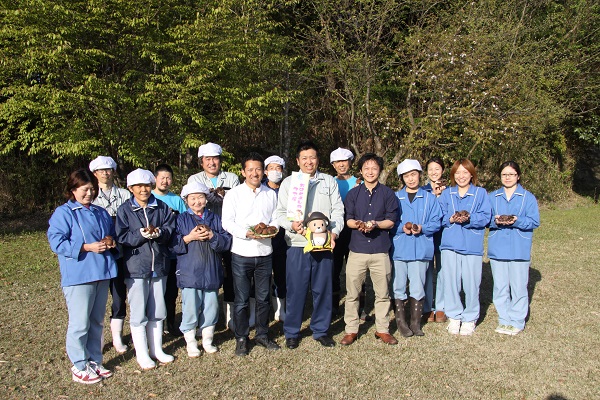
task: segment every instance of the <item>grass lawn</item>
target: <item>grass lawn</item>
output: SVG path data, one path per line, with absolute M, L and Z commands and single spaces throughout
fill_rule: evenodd
M 219 321 L 215 341 L 221 352 L 194 359 L 187 358 L 184 339 L 165 336 L 165 349 L 176 357 L 175 362 L 147 372 L 140 372 L 132 349 L 119 357 L 107 343 L 104 354 L 104 365 L 116 372 L 113 377 L 97 385 L 86 386 L 72 382 L 65 350 L 67 314 L 61 290 L 57 260 L 50 250 L 43 230 L 27 233 L 0 233 L 0 305 L 0 398 L 156 398 L 171 399 L 194 398 L 383 398 L 443 399 L 450 398 L 486 399 L 585 399 L 600 398 L 600 250 L 600 206 L 587 205 L 567 210 L 543 210 L 542 226 L 536 231 L 530 275 L 531 309 L 526 331 L 513 337 L 496 334 L 497 316 L 491 297 L 492 284 L 489 263 L 485 263 L 481 295 L 482 319 L 473 337 L 450 336 L 445 330 L 445 324 L 426 324 L 423 338 L 401 338 L 395 331 L 395 323 L 391 323 L 391 331 L 401 341 L 399 346 L 387 346 L 374 339 L 372 322 L 362 325 L 358 342 L 348 347 L 323 348 L 310 337 L 307 320 L 299 349 L 270 353 L 259 347 L 253 349 L 247 358 L 235 358 L 233 335 Z M 336 319 L 330 328 L 336 342 L 343 338 L 344 320 Z M 284 345 L 281 323 L 275 323 L 271 328 L 278 344 Z M 105 332 L 106 342 L 110 342 L 110 332 Z

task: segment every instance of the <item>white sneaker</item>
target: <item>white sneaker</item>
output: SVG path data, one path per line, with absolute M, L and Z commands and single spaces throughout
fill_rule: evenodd
M 104 379 L 109 378 L 113 376 L 113 372 L 102 366 L 104 365 L 98 363 L 92 362 L 90 362 L 90 365 L 97 375 Z
M 504 334 L 508 334 L 507 327 L 508 329 L 508 325 L 506 325 L 500 324 L 500 326 L 499 324 L 495 330 L 496 333 Z
M 454 335 L 458 335 L 461 330 L 461 321 L 457 319 L 448 318 L 449 322 L 449 323 L 446 328 L 449 333 Z
M 470 322 L 465 322 L 461 325 L 459 333 L 464 336 L 469 336 L 473 334 L 475 330 L 477 324 L 473 321 Z
M 518 334 L 523 330 L 513 326 L 507 325 L 506 328 L 505 334 L 513 336 Z
M 72 372 L 72 377 L 73 381 L 84 384 L 93 384 L 101 382 L 102 379 L 94 370 L 88 363 L 84 370 L 79 370 L 76 366 L 72 366 L 71 370 Z

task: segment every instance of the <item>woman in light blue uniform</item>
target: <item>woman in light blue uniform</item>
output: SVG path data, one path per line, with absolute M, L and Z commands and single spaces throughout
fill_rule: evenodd
M 397 170 L 399 176 L 405 187 L 396 193 L 398 199 L 400 212 L 393 239 L 393 252 L 394 270 L 393 287 L 396 310 L 396 323 L 401 334 L 406 337 L 424 335 L 420 323 L 425 295 L 425 288 L 426 272 L 434 254 L 433 234 L 440 229 L 442 215 L 440 206 L 435 196 L 419 187 L 422 170 L 418 161 L 407 159 L 398 165 Z M 409 281 L 410 302 L 410 327 L 406 324 L 404 308 L 404 303 L 407 298 L 406 287 L 407 277 Z M 411 223 L 410 229 L 407 223 Z
M 490 230 L 488 240 L 488 256 L 490 260 L 494 283 L 493 292 L 493 301 L 499 316 L 499 326 L 495 329 L 499 334 L 516 335 L 524 329 L 529 303 L 527 284 L 528 284 L 533 230 L 540 225 L 540 219 L 537 201 L 534 195 L 523 188 L 520 184 L 521 171 L 519 165 L 513 161 L 509 161 L 502 164 L 500 168 L 500 175 L 503 187 L 489 194 L 493 218 L 490 224 Z
M 427 269 L 425 285 L 425 297 L 423 310 L 424 318 L 429 322 L 435 322 L 442 323 L 447 321 L 444 311 L 443 296 L 443 275 L 441 271 L 441 253 L 439 248 L 441 241 L 442 230 L 441 229 L 433 235 L 434 247 L 434 257 L 429 263 L 429 268 Z M 426 191 L 432 193 L 438 198 L 446 187 L 442 179 L 443 173 L 445 168 L 442 158 L 434 157 L 427 161 L 426 166 L 428 181 L 422 188 Z M 436 280 L 435 297 L 433 283 L 434 279 Z M 436 273 L 434 278 L 434 267 Z
M 442 240 L 440 245 L 444 286 L 444 303 L 445 313 L 449 320 L 447 331 L 452 334 L 473 335 L 480 312 L 479 294 L 482 272 L 483 245 L 485 229 L 489 224 L 491 216 L 491 208 L 487 192 L 482 188 L 477 186 L 477 174 L 474 166 L 470 160 L 462 159 L 455 162 L 450 171 L 451 187 L 443 191 L 439 199 L 443 214 L 442 226 L 443 226 Z M 460 297 L 461 285 L 465 295 L 465 302 L 464 307 Z
M 68 311 L 68 325 L 66 339 L 66 348 L 68 357 L 73 365 L 71 369 L 72 378 L 76 383 L 93 384 L 112 376 L 112 372 L 102 366 L 102 346 L 103 326 L 110 280 L 118 274 L 114 255 L 118 254 L 114 240 L 116 236 L 114 226 L 110 216 L 104 208 L 92 204 L 98 193 L 98 180 L 89 170 L 80 169 L 71 173 L 67 183 L 67 202 L 56 209 L 50 219 L 47 235 L 52 250 L 58 257 L 61 274 L 61 284 Z

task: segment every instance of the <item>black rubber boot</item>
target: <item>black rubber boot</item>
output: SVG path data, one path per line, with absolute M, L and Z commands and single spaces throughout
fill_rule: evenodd
M 399 332 L 405 337 L 409 337 L 413 336 L 413 332 L 409 328 L 407 324 L 406 319 L 404 304 L 403 300 L 396 299 L 395 301 L 396 309 L 395 314 L 397 327 Z
M 423 330 L 422 332 L 421 327 L 421 320 L 423 309 L 423 299 L 417 300 L 411 297 L 410 300 L 410 311 L 411 315 L 410 322 L 410 329 L 414 334 L 416 336 L 424 336 Z

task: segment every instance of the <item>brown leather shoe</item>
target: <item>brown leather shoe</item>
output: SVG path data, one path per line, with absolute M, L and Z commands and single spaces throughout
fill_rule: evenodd
M 427 312 L 423 314 L 422 319 L 423 321 L 430 322 L 434 322 L 435 320 L 435 312 L 433 311 L 429 312 Z
M 389 345 L 397 345 L 398 341 L 390 334 L 389 333 L 385 333 L 375 332 L 375 337 L 385 343 Z
M 355 341 L 356 341 L 358 334 L 356 333 L 347 333 L 342 339 L 340 342 L 340 344 L 346 346 L 350 345 Z
M 446 322 L 447 320 L 447 318 L 444 312 L 442 311 L 436 311 L 435 314 L 435 322 L 440 323 Z

